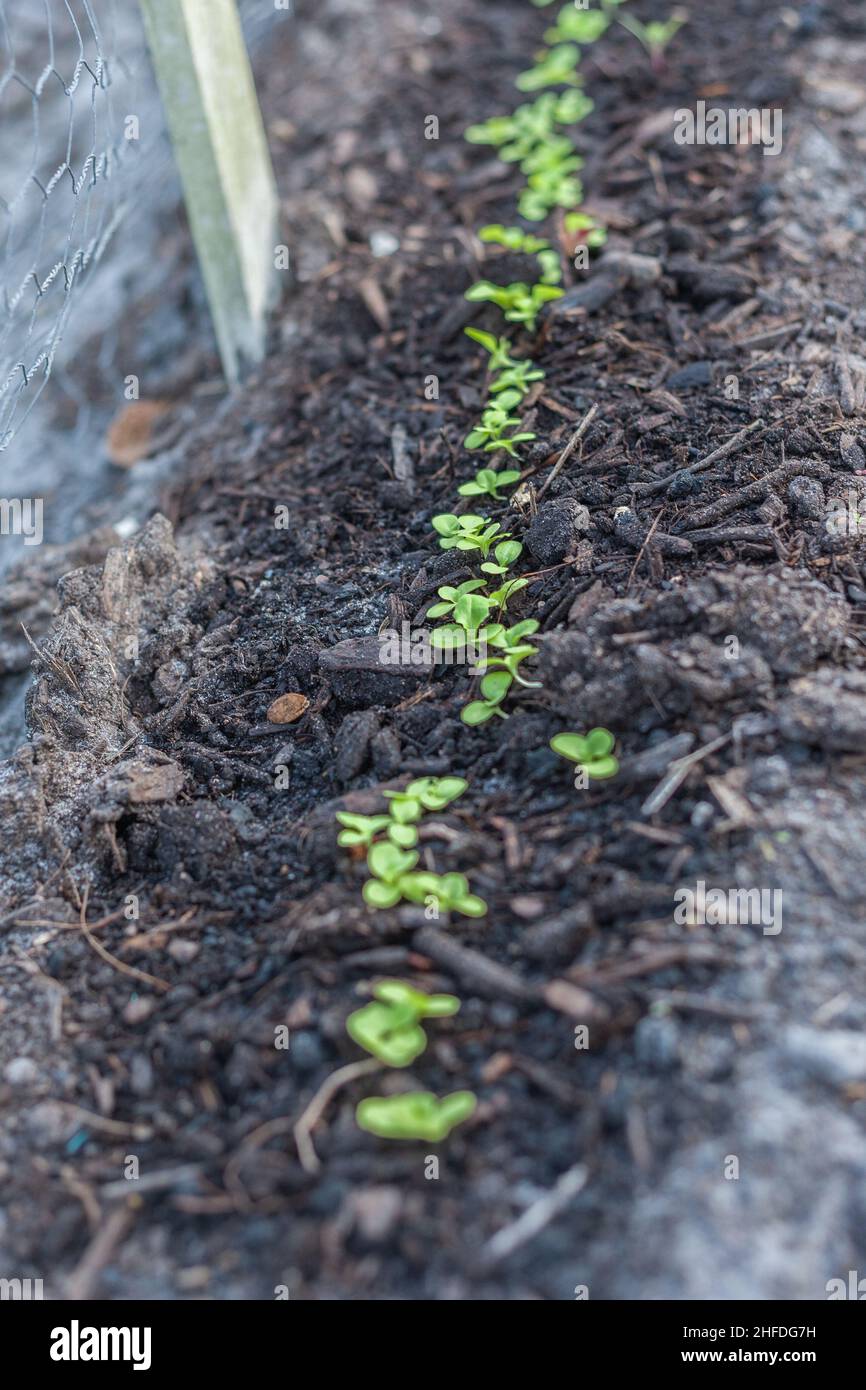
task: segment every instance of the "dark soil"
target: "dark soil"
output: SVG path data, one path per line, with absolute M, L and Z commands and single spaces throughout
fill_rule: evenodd
M 49 1294 L 123 1298 L 291 1298 L 570 1299 L 585 1285 L 592 1298 L 825 1298 L 825 1283 L 866 1260 L 864 812 L 866 554 L 856 536 L 830 534 L 827 510 L 866 474 L 863 258 L 866 21 L 855 3 L 694 6 L 657 79 L 626 31 L 612 31 L 584 61 L 595 112 L 582 128 L 588 204 L 612 229 L 605 253 L 521 344 L 547 372 L 524 423 L 536 432 L 517 505 L 491 510 L 527 547 L 516 615 L 541 619 L 536 689 L 513 701 L 510 720 L 469 730 L 458 718 L 473 681 L 463 668 L 383 670 L 376 662 L 378 629 L 417 621 L 460 564 L 431 543 L 430 515 L 450 508 L 469 470 L 462 442 L 483 398 L 483 366 L 462 326 L 498 324 L 462 297 L 479 270 L 476 226 L 513 217 L 515 178 L 461 130 L 516 103 L 513 85 L 549 19 L 521 0 L 446 0 L 432 21 L 384 1 L 303 7 L 296 36 L 262 76 L 295 271 L 264 368 L 186 440 L 162 511 L 128 544 L 63 578 L 28 700 L 31 743 L 0 770 L 4 822 L 0 1008 L 0 1270 L 44 1278 Z M 313 1134 L 320 1170 L 302 1166 L 292 1128 L 330 1073 L 359 1056 L 343 1025 L 379 975 L 459 993 L 461 1013 L 440 1023 L 409 1078 L 426 1090 L 475 1089 L 479 1110 L 438 1149 L 439 1180 L 428 1179 L 428 1145 L 378 1142 L 352 1118 L 369 1076 L 337 1093 Z M 383 789 L 444 771 L 467 777 L 471 787 L 421 838 L 431 867 L 466 872 L 490 915 L 429 922 L 416 907 L 371 913 L 360 898 L 364 866 L 336 845 L 335 809 L 381 810 Z M 671 112 L 702 97 L 722 106 L 783 107 L 785 150 L 675 145 Z M 719 888 L 782 890 L 784 927 L 677 925 L 674 893 L 701 880 Z M 582 792 L 548 744 L 553 733 L 597 724 L 617 734 L 621 776 Z M 563 1180 L 561 1199 L 523 1244 L 503 1233 Z M 297 723 L 268 723 L 271 701 L 289 691 L 310 699 Z M 46 616 L 43 584 L 3 614 L 10 637 L 25 602 Z M 594 419 L 562 469 L 551 469 L 591 407 Z M 424 141 L 427 114 L 440 116 L 440 140 Z M 644 19 L 668 7 L 637 2 Z

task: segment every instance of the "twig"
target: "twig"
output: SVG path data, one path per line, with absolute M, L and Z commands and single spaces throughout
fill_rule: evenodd
M 114 1210 L 89 1245 L 82 1258 L 67 1281 L 65 1296 L 67 1301 L 75 1302 L 89 1299 L 101 1272 L 111 1259 L 118 1245 L 123 1241 L 135 1218 L 135 1211 L 127 1205 Z
M 753 433 L 764 426 L 764 421 L 759 419 L 752 422 L 721 446 L 693 464 L 651 483 L 639 484 L 633 489 L 637 497 L 646 497 L 665 490 L 677 479 L 688 477 L 711 466 L 715 462 L 730 455 Z
M 123 962 L 109 952 L 92 933 L 87 924 L 86 917 L 89 889 L 89 884 L 85 889 L 81 905 L 79 926 L 82 933 L 90 946 L 103 960 L 121 973 L 138 980 L 160 991 L 167 991 L 170 987 L 169 982 L 149 974 Z
M 312 1142 L 312 1132 L 334 1095 L 353 1080 L 380 1070 L 382 1064 L 374 1059 L 368 1059 L 339 1068 L 327 1078 L 304 1111 L 294 1127 L 294 1134 L 300 1162 L 307 1173 L 316 1174 L 322 1167 Z
M 692 766 L 728 742 L 731 735 L 725 734 L 685 757 L 672 762 L 662 780 L 641 807 L 641 813 L 646 816 L 655 814 L 664 807 L 685 779 Z
M 588 1176 L 586 1168 L 582 1165 L 577 1165 L 560 1176 L 553 1188 L 532 1205 L 512 1224 L 503 1228 L 494 1235 L 482 1251 L 482 1262 L 488 1266 L 499 1264 L 528 1242 L 533 1239 L 555 1219 L 581 1191 L 586 1184 Z
M 542 498 L 554 479 L 574 450 L 598 412 L 599 408 L 597 402 L 590 409 L 560 455 L 547 479 L 541 487 L 537 495 L 538 501 Z

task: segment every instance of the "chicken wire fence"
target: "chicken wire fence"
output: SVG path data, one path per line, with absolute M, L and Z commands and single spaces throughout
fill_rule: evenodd
M 46 386 L 69 314 L 88 293 L 90 277 L 134 195 L 134 164 L 141 136 L 135 115 L 137 81 L 145 66 L 145 47 L 137 5 L 124 0 L 0 0 L 0 375 L 0 451 L 5 449 Z
M 272 257 L 276 193 L 241 24 L 251 40 L 274 21 L 275 9 L 251 0 L 0 0 L 0 452 L 6 450 L 47 385 L 71 314 L 96 329 L 110 320 L 112 306 L 94 281 L 94 271 L 124 219 L 134 217 L 137 199 L 147 199 L 145 171 L 157 167 L 151 156 L 170 130 L 226 376 L 236 381 L 240 360 L 256 361 L 263 351 L 265 310 L 273 298 Z

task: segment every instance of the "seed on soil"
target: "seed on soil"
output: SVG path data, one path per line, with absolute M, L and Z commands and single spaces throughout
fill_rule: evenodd
M 267 711 L 267 718 L 270 723 L 285 724 L 296 722 L 309 707 L 310 701 L 305 695 L 297 692 L 289 692 L 278 697 L 272 702 Z

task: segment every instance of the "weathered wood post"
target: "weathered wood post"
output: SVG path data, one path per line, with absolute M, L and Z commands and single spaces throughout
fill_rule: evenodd
M 259 362 L 264 354 L 267 310 L 278 294 L 275 261 L 278 221 L 278 197 L 259 105 L 235 0 L 141 0 L 145 29 L 181 177 L 190 224 L 204 280 L 226 378 L 235 385 L 246 366 Z

